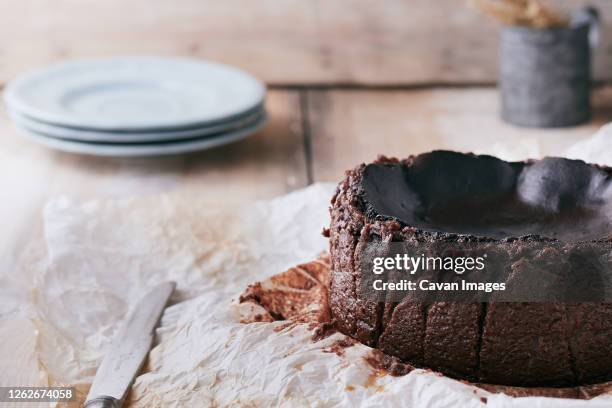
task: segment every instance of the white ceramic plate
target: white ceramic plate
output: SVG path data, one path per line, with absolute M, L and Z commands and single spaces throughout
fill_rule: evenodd
M 145 57 L 126 57 L 122 58 L 81 60 L 60 63 L 25 75 L 9 83 L 6 88 L 5 99 L 9 108 L 36 120 L 62 126 L 112 131 L 156 130 L 203 126 L 226 121 L 252 110 L 263 103 L 266 87 L 250 74 L 235 68 L 220 64 L 190 59 Z
M 113 144 L 81 142 L 55 138 L 27 129 L 16 123 L 17 128 L 23 135 L 48 147 L 66 152 L 99 156 L 124 157 L 134 157 L 157 156 L 179 154 L 203 150 L 231 143 L 249 137 L 266 124 L 267 118 L 265 114 L 258 121 L 250 126 L 241 129 L 218 135 L 172 142 L 125 144 Z
M 118 143 L 135 143 L 150 142 L 173 141 L 207 136 L 240 129 L 252 125 L 264 116 L 263 107 L 258 107 L 258 109 L 244 116 L 238 117 L 231 121 L 200 127 L 161 131 L 141 132 L 117 132 L 92 130 L 57 126 L 35 120 L 12 110 L 7 111 L 13 121 L 23 128 L 52 137 L 76 141 Z

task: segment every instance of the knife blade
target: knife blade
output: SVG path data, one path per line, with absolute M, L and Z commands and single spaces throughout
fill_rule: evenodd
M 155 331 L 169 298 L 175 287 L 175 282 L 166 282 L 157 286 L 145 295 L 138 303 L 116 334 L 109 350 L 105 355 L 100 366 L 97 371 L 87 397 L 84 407 L 91 408 L 117 408 L 121 407 L 131 385 L 142 366 L 153 342 Z

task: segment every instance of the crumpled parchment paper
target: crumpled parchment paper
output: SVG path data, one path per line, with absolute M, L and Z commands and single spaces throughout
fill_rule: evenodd
M 308 260 L 326 248 L 326 240 L 320 233 L 327 216 L 327 202 L 332 190 L 331 186 L 317 185 L 305 191 L 266 202 L 240 205 L 210 205 L 197 197 L 169 197 L 109 200 L 75 203 L 63 197 L 49 202 L 44 211 L 44 232 L 48 255 L 36 272 L 32 298 L 35 324 L 39 331 L 38 340 L 39 361 L 46 370 L 53 384 L 86 384 L 90 382 L 118 323 L 141 296 L 158 281 L 173 280 L 177 282 L 177 291 L 171 301 L 176 302 L 215 292 L 236 293 L 259 277 L 269 275 L 289 267 L 296 261 Z
M 586 160 L 588 162 L 612 167 L 612 122 L 606 125 L 601 127 L 599 131 L 589 138 L 574 144 L 564 153 L 567 158 Z
M 371 349 L 358 343 L 340 355 L 324 351 L 343 336 L 338 333 L 319 341 L 312 341 L 312 331 L 305 325 L 283 326 L 283 322 L 240 324 L 231 303 L 249 284 L 314 258 L 327 248 L 327 239 L 321 235 L 322 228 L 328 225 L 328 205 L 335 185 L 316 184 L 305 189 L 270 201 L 229 205 L 210 205 L 202 197 L 168 197 L 102 200 L 78 203 L 63 197 L 50 201 L 44 211 L 44 233 L 47 255 L 35 267 L 32 297 L 33 321 L 38 330 L 37 350 L 39 362 L 52 384 L 77 386 L 84 395 L 120 321 L 143 294 L 160 280 L 177 281 L 177 291 L 162 319 L 156 346 L 152 350 L 143 373 L 136 379 L 128 401 L 132 407 L 212 406 L 312 406 L 513 407 L 608 407 L 612 402 L 608 394 L 586 401 L 533 397 L 517 398 L 496 394 L 423 370 L 416 370 L 403 377 L 392 377 L 375 371 L 362 359 Z M 571 156 L 585 159 L 601 151 L 586 145 L 571 147 Z M 593 143 L 601 143 L 602 136 L 595 135 Z M 604 164 L 601 154 L 594 161 Z

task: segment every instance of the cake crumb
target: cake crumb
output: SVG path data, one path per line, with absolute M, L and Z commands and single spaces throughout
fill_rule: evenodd
M 344 356 L 346 348 L 354 346 L 357 341 L 349 337 L 344 338 L 336 341 L 330 346 L 324 349 L 323 348 L 323 352 L 330 353 L 334 353 L 339 356 Z
M 310 330 L 315 330 L 311 338 L 313 342 L 317 342 L 326 338 L 338 332 L 333 322 L 323 322 L 319 323 L 314 323 L 308 326 Z
M 414 370 L 414 367 L 408 364 L 402 362 L 397 358 L 385 354 L 379 350 L 373 349 L 364 359 L 376 372 L 379 371 L 387 373 L 393 376 L 403 376 Z

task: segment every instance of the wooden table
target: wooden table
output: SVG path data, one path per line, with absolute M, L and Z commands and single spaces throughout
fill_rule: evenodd
M 510 159 L 561 154 L 570 145 L 593 134 L 601 125 L 612 118 L 612 88 L 601 88 L 595 91 L 595 116 L 591 123 L 578 127 L 560 130 L 538 130 L 517 128 L 501 123 L 498 117 L 498 94 L 495 88 L 374 89 L 370 88 L 289 88 L 275 87 L 270 90 L 267 106 L 271 119 L 266 128 L 248 140 L 212 150 L 184 156 L 147 159 L 114 159 L 79 156 L 51 151 L 19 136 L 4 113 L 0 117 L 0 178 L 3 194 L 0 204 L 1 231 L 0 238 L 0 298 L 13 297 L 16 305 L 23 300 L 24 287 L 22 261 L 28 255 L 28 245 L 40 231 L 42 206 L 49 197 L 63 193 L 80 199 L 137 195 L 154 195 L 167 192 L 202 193 L 213 201 L 269 198 L 321 181 L 338 181 L 346 170 L 361 162 L 373 160 L 378 154 L 401 156 L 442 148 L 481 152 L 500 152 Z M 33 354 L 35 338 L 32 327 L 23 311 L 15 310 L 0 314 L 0 385 L 43 385 L 46 379 L 39 377 Z

